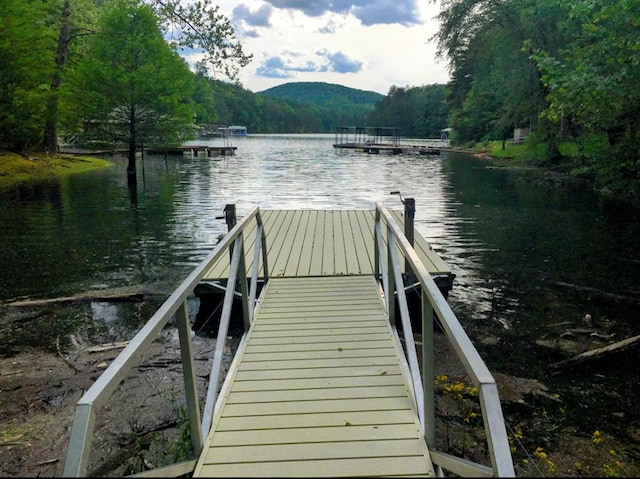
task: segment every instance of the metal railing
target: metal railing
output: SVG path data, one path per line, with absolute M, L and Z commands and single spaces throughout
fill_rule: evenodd
M 229 326 L 236 282 L 239 286 L 246 334 L 251 321 L 257 292 L 257 278 L 261 253 L 264 282 L 268 279 L 266 244 L 260 210 L 256 207 L 235 225 L 235 217 L 228 233 L 214 249 L 175 290 L 77 403 L 63 475 L 67 477 L 77 477 L 86 476 L 89 463 L 97 414 L 138 361 L 145 350 L 159 335 L 170 319 L 175 318 L 179 336 L 187 410 L 193 448 L 197 456 L 200 455 L 209 430 L 221 375 L 222 357 Z M 197 392 L 194 360 L 191 338 L 191 330 L 187 307 L 187 299 L 208 270 L 229 251 L 231 252 L 230 267 L 205 405 L 201 419 Z M 244 231 L 253 219 L 257 223 L 252 275 L 249 288 L 245 267 L 243 239 Z M 197 460 L 192 460 L 144 472 L 139 475 L 167 477 L 188 474 L 194 470 Z
M 395 326 L 396 300 L 404 333 L 406 352 L 416 405 L 432 460 L 435 465 L 461 476 L 482 476 L 515 477 L 515 473 L 509 445 L 496 382 L 429 273 L 422 263 L 403 231 L 391 214 L 381 203 L 376 203 L 374 237 L 375 276 L 381 280 L 390 323 Z M 434 313 L 438 318 L 448 339 L 474 385 L 478 388 L 479 398 L 492 468 L 436 450 L 435 431 Z M 415 279 L 421 286 L 422 363 L 424 372 L 420 372 L 398 253 L 403 255 L 406 264 Z M 386 243 L 383 234 L 383 221 L 386 226 Z

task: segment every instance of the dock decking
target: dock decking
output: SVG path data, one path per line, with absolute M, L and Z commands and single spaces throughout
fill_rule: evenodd
M 435 475 L 401 360 L 402 353 L 396 344 L 373 276 L 276 278 L 270 280 L 247 337 L 247 343 L 225 382 L 231 386 L 220 398 L 221 404 L 194 476 L 252 477 L 261 476 L 325 476 Z
M 269 239 L 267 246 L 269 276 L 274 277 L 369 275 L 374 274 L 374 210 L 262 210 L 265 234 Z M 415 248 L 421 260 L 429 272 L 444 290 L 451 287 L 452 271 L 421 235 L 415 234 Z M 228 258 L 223 258 L 204 273 L 203 281 L 219 281 L 228 278 L 229 266 Z M 255 244 L 255 224 L 249 226 L 244 237 L 245 263 L 248 276 L 253 266 L 253 248 Z M 391 211 L 400 225 L 405 225 L 402 211 Z M 264 274 L 261 268 L 259 274 Z

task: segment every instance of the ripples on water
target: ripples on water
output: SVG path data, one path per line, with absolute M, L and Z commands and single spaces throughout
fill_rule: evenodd
M 237 149 L 235 156 L 204 158 L 149 156 L 138 162 L 138 183 L 135 192 L 126 187 L 125 159 L 115 159 L 115 167 L 46 183 L 24 184 L 0 198 L 0 240 L 2 244 L 0 282 L 0 299 L 57 296 L 86 290 L 160 283 L 170 290 L 202 260 L 227 228 L 221 217 L 225 204 L 235 203 L 240 217 L 254 207 L 281 209 L 372 209 L 378 200 L 390 208 L 403 209 L 398 196 L 388 194 L 395 190 L 416 200 L 416 227 L 457 275 L 450 298 L 471 322 L 492 322 L 496 328 L 511 328 L 522 320 L 522 300 L 527 298 L 527 282 L 551 278 L 600 288 L 637 290 L 638 274 L 616 256 L 621 252 L 637 259 L 633 233 L 600 211 L 592 198 L 578 192 L 531 180 L 530 174 L 487 169 L 472 158 L 450 154 L 437 157 L 413 155 L 378 155 L 333 149 L 334 135 L 252 135 L 232 140 Z M 615 248 L 603 249 L 611 240 L 611 231 L 623 234 Z M 211 145 L 221 145 L 221 139 L 210 140 Z M 599 255 L 607 262 L 592 258 Z

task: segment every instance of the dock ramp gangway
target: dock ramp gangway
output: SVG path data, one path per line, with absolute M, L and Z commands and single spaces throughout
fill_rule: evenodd
M 222 476 L 255 477 L 443 475 L 445 471 L 469 477 L 515 476 L 496 383 L 393 214 L 378 202 L 374 211 L 373 274 L 270 277 L 268 243 L 260 208 L 254 208 L 240 220 L 171 295 L 77 403 L 64 472 L 67 477 L 87 476 L 97 413 L 170 319 L 175 319 L 180 338 L 186 404 L 193 448 L 197 455 L 191 460 L 141 473 L 147 476 Z M 478 392 L 488 451 L 488 464 L 481 464 L 440 451 L 436 447 L 433 333 L 437 320 Z M 226 287 L 206 398 L 198 398 L 187 299 L 209 270 L 224 256 L 230 261 Z M 228 373 L 222 378 L 222 359 L 235 297 L 240 297 L 245 331 Z M 420 319 L 422 342 L 416 348 L 405 288 L 407 266 L 421 289 Z M 254 229 L 253 251 L 245 251 L 245 238 L 251 224 Z M 396 319 L 402 324 L 402 339 L 396 327 Z M 264 283 L 258 294 L 258 279 Z

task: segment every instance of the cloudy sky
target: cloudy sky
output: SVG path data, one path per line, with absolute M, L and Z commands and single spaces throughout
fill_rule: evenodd
M 219 9 L 231 22 L 246 54 L 253 54 L 253 61 L 240 72 L 239 78 L 244 87 L 255 92 L 288 82 L 315 81 L 340 84 L 349 87 L 386 94 L 392 85 L 400 87 L 447 83 L 448 75 L 445 62 L 435 60 L 436 44 L 428 39 L 438 30 L 438 23 L 434 18 L 438 12 L 438 5 L 428 0 L 218 0 Z

